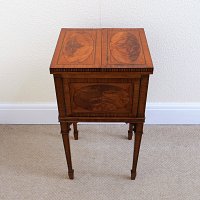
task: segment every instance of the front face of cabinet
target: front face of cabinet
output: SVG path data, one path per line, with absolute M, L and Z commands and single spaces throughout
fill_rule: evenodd
M 119 117 L 135 117 L 137 113 L 138 102 L 139 98 L 140 78 L 62 78 L 64 99 L 66 107 L 66 112 L 68 117 L 75 117 L 79 116 L 84 117 Z

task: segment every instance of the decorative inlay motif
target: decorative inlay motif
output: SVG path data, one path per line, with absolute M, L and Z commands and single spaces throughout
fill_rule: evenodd
M 86 69 L 78 68 L 51 68 L 50 71 L 50 73 L 63 72 L 139 72 L 143 73 L 144 72 L 153 73 L 153 68 L 84 68 Z
M 129 32 L 118 32 L 111 37 L 110 46 L 110 51 L 114 59 L 120 63 L 125 63 L 130 64 L 137 60 L 138 56 L 139 57 L 141 49 L 140 46 L 139 42 L 135 35 Z
M 83 46 L 81 44 L 77 42 L 78 41 L 74 39 L 76 38 L 70 38 L 72 39 L 68 41 L 65 46 L 65 50 L 66 54 L 70 55 L 68 56 L 73 56 L 74 53 L 81 47 Z
M 78 90 L 74 92 L 73 99 L 74 104 L 88 111 L 106 112 L 113 111 L 119 111 L 119 109 L 124 110 L 128 110 L 129 102 L 129 91 L 127 91 L 120 87 L 115 85 L 101 84 L 102 85 L 94 84 L 96 85 L 92 85 L 84 86 Z
M 63 45 L 62 51 L 66 61 L 70 63 L 80 63 L 87 59 L 91 54 L 93 50 L 94 43 L 92 38 L 88 33 L 78 32 L 73 32 L 70 36 L 66 36 L 66 39 Z

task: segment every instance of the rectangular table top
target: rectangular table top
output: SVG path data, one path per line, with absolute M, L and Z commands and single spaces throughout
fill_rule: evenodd
M 113 28 L 91 29 L 65 28 L 62 28 L 59 36 L 57 44 L 51 64 L 50 68 L 50 72 L 53 73 L 76 71 L 94 71 L 98 72 L 105 71 L 131 71 L 153 73 L 153 66 L 150 53 L 147 42 L 144 30 L 143 28 Z

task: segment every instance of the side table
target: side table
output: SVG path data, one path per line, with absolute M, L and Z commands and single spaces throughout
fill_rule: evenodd
M 145 111 L 147 92 L 148 87 L 149 75 L 153 73 L 153 66 L 145 34 L 144 29 L 140 28 L 120 28 L 112 29 L 108 28 L 98 29 L 74 29 L 62 28 L 60 34 L 50 67 L 50 73 L 53 74 L 59 114 L 59 119 L 68 168 L 68 174 L 70 179 L 74 179 L 74 171 L 72 166 L 69 137 L 70 125 L 73 124 L 74 128 L 74 137 L 78 140 L 77 122 L 122 122 L 129 123 L 128 138 L 131 141 L 134 130 L 135 135 L 133 159 L 133 163 L 131 173 L 131 180 L 135 179 L 140 146 L 145 118 Z

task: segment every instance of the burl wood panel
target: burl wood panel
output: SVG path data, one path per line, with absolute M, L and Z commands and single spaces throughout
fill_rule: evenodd
M 130 83 L 124 83 L 126 84 L 118 83 L 95 83 L 91 84 L 85 83 L 71 83 L 70 86 L 72 98 L 71 97 L 72 103 L 72 112 L 101 112 L 99 113 L 108 112 L 130 112 L 131 106 L 131 87 Z

